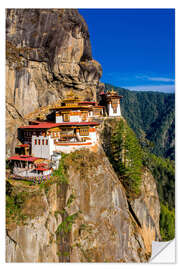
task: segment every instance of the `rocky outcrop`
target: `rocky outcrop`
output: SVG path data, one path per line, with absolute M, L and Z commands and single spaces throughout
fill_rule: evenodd
M 149 244 L 143 225 L 147 223 L 146 229 L 149 229 L 148 217 L 153 221 L 158 232 L 159 213 L 154 210 L 159 208 L 159 201 L 154 199 L 157 195 L 156 189 L 152 189 L 150 193 L 144 188 L 140 199 L 132 204 L 133 211 L 136 213 L 137 217 L 130 210 L 124 189 L 102 149 L 99 148 L 96 152 L 78 151 L 68 155 L 63 162 L 63 166 L 67 169 L 68 184 L 55 181 L 45 188 L 45 192 L 36 190 L 38 196 L 34 196 L 26 200 L 23 206 L 22 214 L 29 216 L 24 225 L 7 226 L 6 258 L 7 262 L 146 262 L 151 254 L 148 244 Z M 143 176 L 145 188 L 149 180 L 153 181 L 153 179 L 146 171 Z M 157 237 L 153 233 L 149 235 L 151 241 Z M 153 227 L 151 225 L 149 232 L 152 232 Z M 140 207 L 145 204 L 147 207 Z
M 59 99 L 66 96 L 71 90 L 81 97 L 85 100 L 96 100 L 96 91 L 98 91 L 100 77 L 102 73 L 102 69 L 100 64 L 92 58 L 88 29 L 84 20 L 77 10 L 73 9 L 7 9 L 6 14 L 6 80 L 6 102 L 8 111 L 13 106 L 18 113 L 23 118 L 28 114 L 42 107 L 53 103 Z M 16 125 L 12 125 L 12 122 L 17 124 L 16 120 L 8 114 L 6 119 L 7 121 L 7 151 L 8 155 L 12 153 L 13 145 L 16 132 Z
M 161 236 L 160 237 L 159 222 L 160 210 L 159 195 L 158 197 L 156 182 L 150 171 L 146 168 L 144 168 L 142 175 L 142 182 L 141 187 L 140 196 L 136 199 L 129 201 L 129 207 L 131 212 L 135 217 L 141 229 L 141 233 L 142 233 L 146 248 L 150 253 L 151 251 L 152 241 L 156 240 L 156 241 L 160 240 Z

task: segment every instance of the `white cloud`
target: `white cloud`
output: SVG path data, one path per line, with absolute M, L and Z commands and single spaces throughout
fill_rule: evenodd
M 145 86 L 139 85 L 141 86 L 125 86 L 123 87 L 125 88 L 130 90 L 141 91 L 149 91 L 164 92 L 168 93 L 172 92 L 171 93 L 175 91 L 175 85 L 143 85 Z M 120 86 L 122 87 L 124 86 L 122 86 Z
M 175 82 L 175 80 L 171 78 L 163 77 L 155 77 L 144 75 L 139 74 L 141 75 L 136 75 L 136 79 L 145 80 L 153 81 L 166 82 Z
M 162 77 L 148 77 L 148 80 L 154 81 L 167 82 L 174 82 L 175 80 L 170 78 Z

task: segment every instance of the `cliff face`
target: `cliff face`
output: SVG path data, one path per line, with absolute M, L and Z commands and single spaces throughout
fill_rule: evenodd
M 67 171 L 68 183 L 59 183 L 55 181 L 49 187 L 39 191 L 39 187 L 23 187 L 30 194 L 30 198 L 26 198 L 22 208 L 22 214 L 29 217 L 23 224 L 13 226 L 7 224 L 6 262 L 91 262 L 146 262 L 151 252 L 148 245 L 155 237 L 155 229 L 147 224 L 150 234 L 145 235 L 143 230 L 130 211 L 124 189 L 102 149 L 98 149 L 96 153 L 84 151 L 78 151 L 67 156 L 64 160 L 64 165 Z M 142 224 L 146 223 L 146 215 L 155 222 L 158 230 L 158 213 L 153 209 L 159 207 L 159 201 L 153 198 L 157 196 L 155 189 L 149 193 L 143 192 L 140 201 L 136 201 L 132 206 Z M 149 182 L 145 171 L 143 178 Z M 146 207 L 142 208 L 142 204 L 146 204 Z M 150 236 L 151 240 L 146 238 Z
M 6 80 L 6 96 L 7 114 L 6 118 L 7 122 L 7 153 L 12 154 L 16 141 L 16 130 L 17 126 L 25 121 L 24 117 L 28 114 L 44 106 L 51 104 L 60 98 L 65 97 L 71 90 L 86 100 L 96 100 L 96 92 L 100 86 L 99 82 L 102 72 L 101 65 L 92 58 L 88 29 L 84 20 L 80 15 L 77 10 L 71 9 L 7 9 L 6 14 Z

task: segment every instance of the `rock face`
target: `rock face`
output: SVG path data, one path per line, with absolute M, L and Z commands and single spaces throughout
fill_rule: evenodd
M 147 168 L 144 168 L 143 175 L 142 173 L 141 195 L 136 199 L 130 201 L 129 203 L 131 212 L 134 214 L 141 228 L 141 230 L 147 251 L 151 252 L 151 249 L 152 241 L 156 240 L 156 241 L 160 240 L 161 236 L 160 235 L 159 224 L 160 208 L 159 197 L 157 191 L 156 182 L 151 173 Z
M 157 235 L 151 232 L 155 230 L 151 223 L 153 223 L 158 233 L 159 212 L 154 210 L 159 208 L 159 204 L 156 188 L 152 189 L 151 192 L 147 192 L 147 187 L 150 179 L 155 188 L 154 180 L 147 171 L 143 174 L 144 186 L 140 200 L 131 205 L 139 220 L 138 222 L 135 216 L 129 208 L 124 189 L 102 149 L 100 148 L 97 152 L 77 151 L 67 156 L 64 161 L 64 165 L 67 170 L 68 180 L 68 184 L 60 184 L 56 183 L 52 184 L 47 192 L 37 192 L 38 195 L 24 202 L 22 213 L 28 216 L 33 214 L 24 225 L 17 225 L 15 228 L 7 226 L 6 258 L 7 262 L 147 262 L 151 252 L 148 245 L 151 241 L 157 239 Z M 144 228 L 150 228 L 150 240 L 147 235 Z M 57 230 L 60 224 L 62 230 Z M 151 222 L 148 223 L 148 215 Z M 73 216 L 75 217 L 72 223 L 71 222 Z M 145 223 L 145 227 L 140 225 Z
M 100 86 L 99 81 L 102 74 L 102 69 L 100 64 L 92 59 L 90 40 L 87 26 L 84 20 L 77 10 L 71 9 L 7 9 L 6 16 L 6 78 L 7 80 L 6 85 L 7 123 L 7 154 L 12 154 L 16 135 L 16 124 L 23 121 L 24 116 L 44 106 L 54 103 L 56 100 L 66 96 L 71 90 L 81 97 L 85 100 L 96 100 L 96 92 Z M 12 109 L 18 113 L 15 119 L 10 112 Z

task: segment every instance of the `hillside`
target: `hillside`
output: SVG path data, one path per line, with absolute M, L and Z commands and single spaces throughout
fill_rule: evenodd
M 105 84 L 105 89 L 107 90 L 113 88 L 118 91 L 120 95 L 123 95 L 123 99 L 121 101 L 122 115 L 127 121 L 129 125 L 135 132 L 140 139 L 140 141 L 143 141 L 145 137 L 153 143 L 152 152 L 157 155 L 166 158 L 175 159 L 175 94 L 170 94 L 155 92 L 143 92 L 131 91 L 118 87 L 113 86 L 109 84 Z

